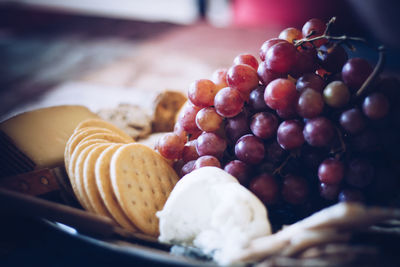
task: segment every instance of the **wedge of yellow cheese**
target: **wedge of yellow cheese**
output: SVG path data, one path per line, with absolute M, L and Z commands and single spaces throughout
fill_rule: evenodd
M 83 121 L 90 118 L 97 118 L 99 117 L 84 106 L 67 105 L 63 106 L 57 106 L 46 108 L 36 110 L 20 114 L 1 123 L 0 126 L 0 131 L 7 136 L 9 140 L 15 147 L 32 161 L 35 169 L 46 167 L 52 167 L 59 166 L 64 164 L 64 151 L 67 140 L 71 135 L 78 124 Z M 16 155 L 3 155 L 3 157 L 7 156 L 7 159 Z

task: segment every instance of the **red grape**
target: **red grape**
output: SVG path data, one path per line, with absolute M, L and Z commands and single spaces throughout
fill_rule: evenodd
M 214 156 L 218 158 L 222 157 L 227 145 L 225 139 L 224 139 L 216 134 L 215 133 L 211 133 L 203 132 L 197 139 L 196 148 L 197 152 L 200 156 L 209 155 Z
M 374 120 L 383 118 L 388 114 L 389 110 L 389 101 L 386 96 L 381 93 L 377 92 L 379 93 L 373 93 L 367 96 L 364 100 L 362 106 L 363 111 L 365 115 L 369 118 Z
M 211 107 L 207 107 L 202 109 L 197 113 L 196 118 L 196 124 L 199 129 L 206 132 L 212 132 L 216 131 L 220 128 L 223 118 L 216 112 L 215 108 Z
M 179 136 L 183 140 L 187 140 L 187 137 L 188 133 L 184 130 L 182 125 L 181 125 L 178 120 L 178 122 L 175 123 L 173 132 Z
M 279 39 L 283 39 L 289 42 L 290 43 L 294 43 L 294 40 L 298 40 L 302 39 L 302 32 L 295 28 L 291 27 L 285 29 L 280 33 L 278 37 Z
M 188 141 L 184 146 L 182 153 L 182 158 L 184 162 L 188 162 L 194 160 L 195 160 L 200 157 L 199 156 L 196 149 L 197 140 L 191 140 L 193 141 Z
M 355 108 L 352 108 L 342 113 L 339 120 L 342 127 L 348 132 L 352 134 L 356 134 L 361 132 L 366 126 L 366 122 L 364 117 L 359 109 Z
M 264 145 L 261 139 L 251 134 L 247 134 L 249 135 L 242 136 L 236 143 L 235 148 L 235 154 L 238 159 L 246 163 L 251 164 L 255 164 L 260 163 L 263 159 L 265 150 Z
M 312 118 L 317 116 L 321 114 L 323 110 L 324 104 L 324 102 L 321 94 L 316 91 L 312 89 L 308 88 L 303 91 L 298 99 L 296 109 L 298 114 L 304 118 Z
M 258 66 L 259 65 L 257 60 L 253 55 L 249 54 L 240 54 L 234 58 L 234 64 L 236 65 L 240 64 L 244 64 L 248 65 L 252 67 L 256 70 L 257 70 Z
M 240 113 L 243 107 L 244 103 L 243 99 L 241 98 L 240 93 L 236 90 L 232 88 L 228 87 L 226 87 L 222 89 L 216 94 L 214 101 L 214 105 L 217 112 L 220 115 L 228 118 L 233 117 Z
M 317 117 L 308 120 L 305 125 L 303 132 L 304 138 L 307 143 L 312 146 L 319 147 L 329 146 L 335 135 L 335 129 L 331 121 L 324 117 Z
M 245 64 L 240 64 L 232 66 L 228 71 L 227 74 L 227 82 L 230 88 L 238 90 L 241 94 L 249 94 L 253 89 L 257 87 L 259 80 L 258 81 L 257 69 Z
M 373 70 L 372 66 L 364 59 L 360 58 L 350 58 L 345 64 L 342 69 L 342 78 L 345 83 L 354 91 L 358 90 L 371 73 Z
M 199 107 L 195 106 L 189 101 L 187 101 L 184 105 L 179 112 L 178 118 L 177 120 L 179 124 L 183 129 L 185 131 L 189 134 L 195 133 L 199 131 L 199 130 L 196 124 L 195 119 L 197 114 L 200 109 Z
M 260 49 L 259 54 L 261 60 L 264 61 L 265 61 L 267 53 L 269 49 L 270 48 L 274 45 L 278 43 L 284 42 L 288 42 L 285 40 L 277 38 L 273 38 L 273 39 L 268 40 L 263 43 Z
M 247 185 L 250 178 L 250 175 L 251 171 L 249 166 L 245 163 L 239 160 L 234 160 L 232 161 L 231 161 L 225 165 L 224 170 L 233 176 L 238 179 L 239 182 L 243 185 Z
M 291 175 L 289 175 L 283 178 L 282 195 L 285 201 L 293 205 L 303 204 L 307 199 L 309 195 L 309 186 L 306 180 L 302 177 Z
M 219 68 L 213 72 L 211 80 L 215 83 L 217 90 L 219 90 L 225 87 L 228 87 L 228 85 L 226 81 L 226 76 L 228 69 L 224 68 Z
M 287 150 L 293 149 L 301 147 L 304 142 L 303 131 L 303 127 L 302 123 L 296 120 L 289 120 L 281 123 L 278 128 L 277 133 L 277 140 L 280 146 L 283 148 Z
M 344 174 L 344 166 L 342 162 L 334 158 L 328 158 L 321 163 L 318 169 L 318 175 L 319 179 L 322 183 L 329 184 L 339 184 L 343 178 Z
M 251 119 L 250 126 L 250 128 L 254 135 L 258 137 L 263 139 L 267 139 L 271 137 L 275 134 L 278 127 L 279 122 L 277 117 L 274 114 L 266 112 L 261 112 L 253 115 Z
M 158 140 L 157 149 L 162 156 L 169 159 L 179 159 L 182 157 L 182 153 L 185 143 L 180 136 L 174 133 L 167 133 L 164 135 Z
M 277 79 L 268 84 L 265 91 L 264 99 L 266 103 L 270 108 L 275 109 L 285 109 L 294 104 L 297 98 L 297 92 L 295 86 L 293 82 L 287 79 Z
M 349 102 L 350 98 L 350 92 L 348 88 L 343 82 L 339 81 L 333 81 L 326 86 L 323 92 L 325 102 L 330 106 L 336 108 L 340 108 L 344 106 Z
M 268 50 L 265 60 L 268 69 L 278 73 L 288 73 L 296 62 L 296 49 L 293 44 L 286 42 L 282 42 L 274 45 Z
M 257 71 L 258 76 L 262 84 L 267 85 L 272 81 L 279 78 L 285 78 L 285 75 L 287 78 L 287 75 L 279 73 L 273 72 L 273 71 L 268 69 L 267 67 L 267 63 L 264 61 L 260 63 L 258 68 Z
M 295 62 L 292 68 L 289 73 L 292 77 L 297 78 L 304 74 L 305 73 L 310 73 L 314 72 L 317 68 L 318 67 L 317 62 L 317 53 L 315 49 L 311 47 L 312 48 L 307 48 L 296 51 L 296 55 Z
M 211 166 L 212 166 L 216 167 L 221 168 L 221 166 L 220 162 L 216 157 L 208 155 L 204 155 L 206 156 L 202 156 L 197 159 L 194 164 L 193 169 L 198 169 L 202 167 Z
M 279 188 L 278 184 L 276 180 L 272 175 L 265 173 L 262 174 L 257 176 L 251 180 L 249 187 L 250 191 L 251 191 L 264 203 L 268 205 L 271 205 L 276 203 L 278 199 L 279 195 Z
M 192 83 L 189 88 L 188 93 L 188 97 L 191 102 L 195 105 L 199 107 L 205 107 L 213 105 L 215 95 L 218 91 L 215 85 L 212 81 L 205 79 L 201 79 Z
M 313 38 L 314 37 L 321 36 L 324 32 L 326 28 L 326 25 L 322 20 L 314 18 L 309 20 L 303 25 L 302 32 L 303 37 Z M 321 39 L 319 40 L 313 41 L 313 43 L 316 47 L 320 47 L 323 44 L 327 42 L 327 40 L 325 39 Z

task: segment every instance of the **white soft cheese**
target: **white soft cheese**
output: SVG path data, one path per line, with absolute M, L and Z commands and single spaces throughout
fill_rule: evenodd
M 158 212 L 160 231 L 159 242 L 194 246 L 199 248 L 214 258 L 219 264 L 230 264 L 233 256 L 253 239 L 265 235 L 271 234 L 271 228 L 267 216 L 266 208 L 258 198 L 247 189 L 238 183 L 237 179 L 219 168 L 213 167 L 203 167 L 192 172 L 182 178 L 176 185 L 169 197 L 162 211 Z

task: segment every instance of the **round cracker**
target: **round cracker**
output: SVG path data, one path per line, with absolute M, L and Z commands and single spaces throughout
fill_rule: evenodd
M 65 166 L 66 170 L 68 170 L 70 165 L 71 157 L 72 154 L 77 145 L 86 137 L 93 134 L 98 133 L 112 133 L 112 131 L 108 129 L 104 128 L 94 127 L 88 127 L 74 132 L 67 141 L 64 153 L 64 158 Z
M 142 144 L 133 143 L 122 146 L 116 151 L 111 160 L 110 167 L 110 176 L 113 190 L 120 204 L 122 209 L 135 226 L 144 233 L 153 236 L 159 235 L 158 220 L 155 214 L 157 211 L 162 209 L 171 191 L 178 180 L 178 176 L 169 164 L 156 152 Z
M 122 130 L 116 126 L 106 121 L 99 119 L 89 119 L 82 122 L 76 127 L 75 131 L 77 131 L 84 128 L 91 127 L 98 127 L 107 129 L 120 135 L 125 138 L 130 139 L 131 143 L 132 141 L 133 143 L 134 139 Z
M 104 203 L 108 211 L 119 225 L 128 230 L 137 231 L 137 229 L 128 218 L 121 208 L 115 195 L 112 188 L 110 177 L 110 165 L 111 159 L 113 155 L 118 148 L 122 146 L 122 144 L 113 144 L 103 151 L 98 158 L 95 165 L 95 177 L 97 188 Z
M 84 189 L 83 179 L 84 165 L 86 159 L 89 153 L 94 149 L 103 144 L 95 143 L 97 144 L 92 144 L 86 147 L 80 152 L 75 164 L 74 173 L 75 180 L 78 193 L 81 197 L 84 203 L 84 205 L 88 210 L 93 212 L 96 213 L 95 209 L 94 208 L 91 204 L 89 200 L 89 198 Z
M 118 135 L 111 132 L 106 132 L 102 133 L 94 133 L 90 135 L 87 135 L 77 144 L 75 148 L 71 147 L 71 154 L 68 167 L 68 172 L 70 179 L 72 187 L 78 199 L 85 209 L 93 211 L 93 209 L 88 201 L 85 195 L 82 196 L 82 188 L 83 186 L 81 180 L 75 175 L 76 163 L 80 153 L 87 146 L 94 143 L 105 143 L 103 142 L 114 143 L 126 143 L 128 140 Z M 97 140 L 92 142 L 87 142 L 91 140 Z M 100 142 L 98 140 L 102 140 Z
M 103 215 L 111 218 L 111 215 L 106 208 L 102 200 L 99 192 L 96 185 L 95 176 L 95 165 L 98 158 L 103 151 L 108 147 L 114 145 L 111 143 L 107 143 L 103 144 L 99 144 L 91 149 L 84 160 L 83 167 L 82 180 L 84 195 L 86 195 L 91 206 L 97 214 Z M 84 151 L 80 154 L 83 155 Z
M 75 174 L 75 168 L 77 160 L 82 150 L 91 145 L 104 143 L 108 143 L 108 141 L 100 139 L 91 139 L 93 140 L 89 140 L 79 143 L 74 150 L 74 151 L 71 156 L 70 161 L 67 171 L 73 192 L 74 192 L 76 197 L 84 209 L 90 210 L 83 198 L 83 197 L 78 189 L 77 180 Z

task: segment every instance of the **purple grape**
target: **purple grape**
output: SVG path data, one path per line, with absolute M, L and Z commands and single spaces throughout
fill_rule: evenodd
M 226 121 L 225 130 L 226 135 L 229 140 L 234 143 L 243 135 L 251 133 L 250 128 L 248 122 L 247 116 L 243 111 L 236 116 L 232 118 L 228 118 Z
M 347 188 L 345 189 L 343 189 L 339 194 L 338 198 L 339 202 L 363 202 L 365 201 L 365 197 L 363 193 L 360 190 Z
M 369 129 L 362 132 L 362 133 L 355 136 L 351 139 L 351 143 L 354 150 L 360 152 L 373 152 L 378 150 L 380 145 L 380 144 L 377 133 L 373 130 Z
M 309 186 L 306 180 L 302 177 L 291 175 L 286 175 L 288 176 L 284 177 L 282 188 L 282 195 L 285 201 L 293 205 L 303 204 L 307 199 L 309 195 Z
M 355 108 L 352 108 L 342 113 L 339 120 L 341 125 L 345 130 L 346 131 L 352 134 L 356 134 L 361 132 L 366 126 L 366 122 L 364 117 L 362 113 L 359 109 Z
M 324 104 L 323 98 L 321 94 L 314 90 L 309 88 L 305 88 L 307 89 L 304 89 L 299 98 L 297 102 L 296 110 L 299 115 L 304 118 L 312 118 L 317 116 L 321 114 L 323 110 Z
M 180 177 L 182 177 L 187 174 L 191 172 L 194 168 L 194 166 L 196 162 L 196 160 L 191 160 L 184 164 L 181 170 Z
M 266 152 L 265 158 L 267 162 L 277 163 L 281 161 L 287 153 L 286 152 L 279 144 L 276 139 L 269 144 L 265 146 Z
M 351 160 L 348 165 L 347 168 L 345 175 L 345 179 L 348 184 L 358 188 L 363 188 L 370 184 L 373 180 L 375 173 L 374 167 L 372 166 L 371 162 L 368 161 L 364 159 L 358 158 Z
M 364 114 L 369 118 L 374 120 L 383 118 L 388 114 L 389 110 L 389 102 L 386 96 L 381 93 L 373 93 L 369 95 L 364 99 L 362 106 Z
M 344 175 L 344 164 L 340 161 L 334 158 L 328 158 L 321 163 L 318 169 L 318 175 L 319 179 L 322 183 L 329 184 L 339 184 L 341 181 Z
M 241 137 L 237 142 L 235 146 L 235 154 L 238 159 L 246 163 L 251 164 L 255 164 L 259 163 L 263 160 L 265 151 L 264 145 L 261 139 L 251 134 L 249 134 Z
M 281 147 L 287 150 L 293 149 L 301 147 L 304 142 L 304 138 L 302 133 L 303 129 L 303 124 L 300 122 L 296 120 L 289 120 L 281 123 L 278 128 L 277 135 L 277 140 Z
M 372 66 L 364 59 L 360 58 L 350 58 L 345 64 L 342 69 L 342 78 L 345 83 L 354 91 L 358 90 L 371 73 L 373 70 Z
M 249 181 L 250 177 L 250 170 L 249 166 L 245 163 L 239 160 L 234 160 L 229 162 L 229 163 L 225 165 L 224 170 L 233 176 L 238 179 L 239 182 L 243 185 L 247 185 Z
M 319 188 L 320 196 L 325 199 L 331 201 L 337 200 L 339 193 L 340 189 L 340 185 L 338 184 L 332 184 L 320 183 Z
M 264 111 L 269 110 L 269 109 L 266 104 L 264 98 L 265 86 L 259 86 L 259 87 L 255 89 L 250 93 L 249 97 L 248 106 L 251 111 L 256 112 L 260 112 Z
M 325 86 L 325 83 L 323 79 L 318 75 L 314 73 L 307 73 L 302 76 L 297 80 L 296 85 L 296 89 L 301 93 L 304 89 L 309 88 L 310 88 L 320 93 L 322 93 L 323 90 Z
M 252 179 L 249 186 L 250 191 L 251 191 L 264 203 L 268 205 L 274 204 L 277 202 L 279 194 L 279 188 L 278 184 L 276 180 L 272 175 L 265 173 L 262 174 Z
M 216 134 L 215 133 L 211 133 L 203 132 L 197 139 L 196 148 L 198 155 L 201 156 L 209 155 L 214 156 L 218 158 L 221 158 L 227 146 L 225 139 L 224 139 Z
M 317 57 L 318 55 L 319 62 L 323 68 L 329 72 L 334 73 L 340 72 L 341 71 L 343 66 L 346 62 L 348 60 L 348 56 L 346 52 L 343 47 L 335 43 L 328 43 L 319 47 Z
M 335 130 L 333 125 L 331 121 L 324 117 L 316 117 L 318 118 L 308 119 L 304 127 L 303 133 L 305 141 L 311 146 L 320 147 L 328 146 L 334 138 L 335 134 Z
M 277 117 L 273 114 L 268 112 L 261 112 L 253 115 L 251 119 L 250 126 L 250 128 L 254 135 L 258 137 L 263 139 L 267 139 L 271 137 L 275 134 L 278 127 L 279 122 Z

